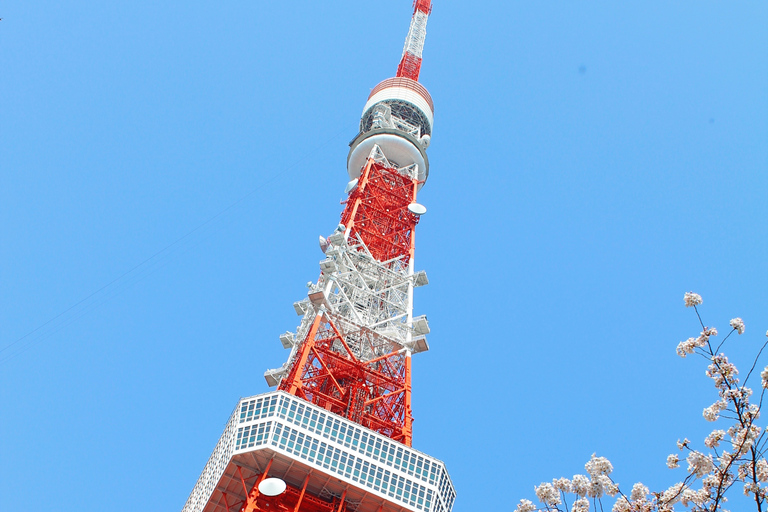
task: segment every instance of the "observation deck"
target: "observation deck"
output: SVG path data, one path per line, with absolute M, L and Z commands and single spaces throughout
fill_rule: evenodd
M 305 485 L 306 495 L 332 503 L 344 496 L 346 510 L 360 512 L 396 512 L 409 511 L 432 512 L 451 512 L 456 493 L 443 462 L 386 437 L 315 405 L 281 391 L 277 391 L 241 399 L 230 418 L 220 439 L 186 503 L 183 512 L 227 512 L 229 507 L 245 500 L 246 489 L 269 466 L 268 476 L 282 479 L 291 487 L 300 489 Z

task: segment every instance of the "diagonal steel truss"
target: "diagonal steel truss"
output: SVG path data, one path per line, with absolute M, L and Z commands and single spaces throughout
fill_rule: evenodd
M 414 229 L 419 217 L 408 210 L 408 205 L 415 202 L 418 185 L 416 165 L 400 169 L 388 161 L 379 147 L 375 145 L 356 185 L 350 192 L 339 229 L 329 237 L 324 260 L 320 263 L 321 275 L 317 282 L 310 285 L 308 297 L 293 306 L 303 317 L 296 334 L 288 333 L 281 336 L 282 345 L 292 348 L 288 360 L 282 367 L 265 373 L 268 383 L 410 446 L 412 438 L 410 359 L 412 353 L 426 350 L 426 318 L 412 318 L 413 288 L 427 282 L 425 273 L 414 273 Z

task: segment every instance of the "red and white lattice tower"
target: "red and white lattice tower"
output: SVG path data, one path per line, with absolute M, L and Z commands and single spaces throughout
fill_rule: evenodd
M 352 143 L 346 164 L 350 178 L 340 224 L 328 238 L 319 237 L 324 256 L 318 281 L 309 285 L 308 296 L 293 306 L 302 319 L 296 333 L 287 332 L 279 337 L 284 347 L 292 349 L 285 365 L 265 373 L 266 380 L 276 391 L 240 400 L 183 510 L 187 512 L 400 512 L 405 511 L 450 512 L 456 495 L 444 463 L 412 448 L 411 355 L 429 349 L 425 337 L 429 331 L 426 316 L 413 317 L 413 288 L 427 284 L 426 273 L 414 270 L 415 226 L 426 209 L 416 202 L 417 194 L 427 179 L 429 166 L 426 151 L 431 136 L 434 110 L 431 96 L 418 80 L 431 0 L 415 0 L 414 12 L 396 77 L 384 80 L 373 89 L 363 110 L 359 133 Z

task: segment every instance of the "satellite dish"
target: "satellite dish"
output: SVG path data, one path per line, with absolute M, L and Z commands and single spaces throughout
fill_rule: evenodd
M 425 214 L 427 210 L 424 206 L 418 203 L 412 203 L 408 205 L 408 210 L 412 213 L 419 216 Z
M 357 177 L 349 182 L 348 183 L 345 188 L 345 193 L 349 194 L 352 191 L 356 188 L 359 180 Z
M 268 496 L 276 496 L 283 493 L 286 489 L 286 483 L 282 479 L 278 478 L 267 478 L 258 484 L 258 489 L 261 494 Z
M 319 236 L 319 245 L 322 252 L 325 253 L 329 247 L 329 243 L 323 236 Z

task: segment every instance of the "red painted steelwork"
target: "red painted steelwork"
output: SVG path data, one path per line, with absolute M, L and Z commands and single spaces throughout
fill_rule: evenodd
M 397 73 L 396 72 L 397 77 L 403 77 L 418 81 L 422 59 L 406 52 L 403 56 L 398 66 Z
M 288 375 L 280 384 L 280 388 L 368 428 L 409 446 L 412 442 L 412 416 L 410 404 L 410 356 L 403 351 L 394 351 L 371 361 L 362 361 L 356 358 L 348 347 L 343 336 L 329 318 L 323 316 L 314 336 L 305 338 L 300 350 L 300 354 Z
M 431 4 L 431 0 L 414 0 L 414 12 L 419 11 L 423 12 L 428 15 L 431 14 L 432 8 Z
M 347 228 L 351 228 L 350 239 L 360 236 L 373 256 L 380 261 L 386 261 L 404 255 L 406 263 L 410 258 L 409 254 L 411 236 L 419 218 L 408 210 L 408 205 L 415 201 L 415 188 L 411 177 L 402 175 L 397 170 L 370 161 L 364 169 L 357 188 L 353 191 L 346 203 L 346 207 L 341 217 L 341 221 Z
M 412 442 L 412 428 L 410 356 L 403 351 L 395 351 L 367 362 L 357 359 L 345 340 L 345 336 L 326 314 L 318 314 L 288 374 L 281 382 L 279 388 L 313 403 L 409 446 Z M 406 208 L 415 200 L 418 182 L 394 169 L 369 160 L 364 168 L 356 188 L 349 197 L 341 221 L 350 229 L 350 239 L 360 237 L 374 258 L 383 262 L 398 257 L 406 264 L 413 255 L 413 232 L 419 218 Z
M 267 496 L 258 492 L 258 484 L 268 475 L 269 465 L 266 472 L 258 475 L 243 476 L 243 468 L 237 467 L 237 474 L 243 486 L 246 498 L 229 504 L 228 495 L 222 492 L 223 500 L 228 512 L 346 512 L 346 504 L 343 499 L 335 498 L 331 500 L 325 500 L 306 493 L 306 486 L 309 479 L 308 475 L 302 488 L 297 488 L 286 483 L 286 490 L 278 496 Z M 255 478 L 255 482 L 249 488 L 246 482 Z
M 398 67 L 396 76 L 408 78 L 417 81 L 420 73 L 422 58 L 405 51 L 403 55 Z M 414 8 L 414 17 L 418 11 L 427 15 L 429 15 L 432 9 L 431 0 L 414 0 L 413 6 Z

